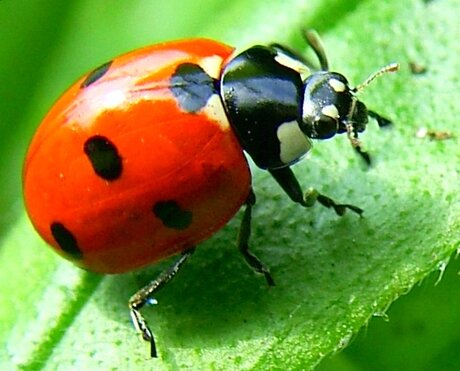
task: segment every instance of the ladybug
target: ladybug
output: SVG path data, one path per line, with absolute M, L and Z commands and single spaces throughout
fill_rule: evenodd
M 251 174 L 244 152 L 248 154 L 259 168 L 268 170 L 291 200 L 304 207 L 311 207 L 316 201 L 342 215 L 348 209 L 360 215 L 363 211 L 356 206 L 338 203 L 314 190 L 303 192 L 291 168 L 311 149 L 313 139 L 326 139 L 345 133 L 355 150 L 370 164 L 370 158 L 361 148 L 357 135 L 365 130 L 369 117 L 375 118 L 380 127 L 391 122 L 369 109 L 356 97 L 376 76 L 399 68 L 395 63 L 383 68 L 353 89 L 343 75 L 330 71 L 324 50 L 316 33 L 308 30 L 305 38 L 319 59 L 320 69 L 293 51 L 279 44 L 257 45 L 238 53 L 233 48 L 222 43 L 205 39 L 192 39 L 158 44 L 125 54 L 98 67 L 75 83 L 52 107 L 33 137 L 24 163 L 23 180 L 25 206 L 34 227 L 41 236 L 58 254 L 87 270 L 108 274 L 128 272 L 177 254 L 179 258 L 164 272 L 130 298 L 129 307 L 134 326 L 143 339 L 150 343 L 151 357 L 157 357 L 157 350 L 153 334 L 140 311 L 143 306 L 151 302 L 155 292 L 170 280 L 194 251 L 195 246 L 221 228 L 245 205 L 237 244 L 245 260 L 254 271 L 264 275 L 269 285 L 275 285 L 269 270 L 249 249 L 251 212 L 256 200 L 251 185 Z

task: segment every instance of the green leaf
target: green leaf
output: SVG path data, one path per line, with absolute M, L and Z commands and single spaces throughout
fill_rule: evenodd
M 412 289 L 409 295 L 404 296 L 391 306 L 385 316 L 371 321 L 352 344 L 344 352 L 323 362 L 318 369 L 322 371 L 346 370 L 405 370 L 422 371 L 427 370 L 447 371 L 460 369 L 460 362 L 458 355 L 460 324 L 460 313 L 457 309 L 460 301 L 459 281 L 460 261 L 458 258 L 450 262 L 445 271 L 435 272 L 425 279 L 422 284 Z
M 65 2 L 54 0 L 1 0 L 0 5 L 0 144 L 2 181 L 0 231 L 0 368 L 5 369 L 233 369 L 310 369 L 326 356 L 343 348 L 374 315 L 384 315 L 389 305 L 427 275 L 447 262 L 458 246 L 460 199 L 458 190 L 459 152 L 457 128 L 459 92 L 459 3 L 453 0 L 423 1 L 255 0 L 224 2 L 219 0 L 143 1 L 132 2 L 92 0 Z M 354 204 L 366 209 L 364 219 L 350 213 L 341 218 L 319 206 L 306 210 L 292 204 L 267 174 L 254 168 L 254 185 L 258 198 L 253 222 L 252 249 L 270 268 L 278 286 L 270 289 L 247 268 L 234 247 L 240 216 L 202 245 L 174 281 L 156 296 L 160 304 L 143 310 L 156 333 L 161 359 L 149 360 L 147 347 L 137 338 L 130 323 L 126 303 L 130 295 L 166 267 L 167 261 L 136 273 L 105 277 L 84 272 L 55 256 L 36 235 L 26 217 L 21 200 L 21 162 L 31 135 L 46 111 L 63 90 L 86 71 L 127 50 L 163 40 L 204 35 L 242 48 L 256 42 L 281 42 L 309 54 L 299 32 L 304 27 L 315 27 L 322 35 L 332 68 L 345 74 L 354 85 L 362 82 L 369 73 L 394 60 L 401 64 L 401 72 L 380 78 L 362 93 L 362 100 L 371 108 L 396 122 L 392 130 L 379 130 L 373 121 L 362 138 L 364 147 L 372 154 L 375 165 L 366 171 L 344 137 L 317 143 L 309 158 L 293 168 L 305 188 L 313 186 L 338 201 Z M 345 369 L 371 369 L 364 356 L 350 348 L 350 353 L 336 360 Z M 452 132 L 457 136 L 443 142 L 414 137 L 419 127 Z M 426 74 L 414 75 L 408 67 L 411 61 L 427 67 Z M 455 344 L 455 336 L 450 334 L 446 346 Z M 437 357 L 453 354 L 439 351 Z

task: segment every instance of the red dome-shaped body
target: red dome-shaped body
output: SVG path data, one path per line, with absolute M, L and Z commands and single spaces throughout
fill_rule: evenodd
M 227 223 L 245 201 L 250 190 L 250 172 L 242 150 L 227 121 L 216 86 L 222 65 L 234 49 L 220 43 L 199 39 L 155 45 L 121 56 L 95 70 L 80 80 L 61 97 L 43 121 L 31 143 L 24 166 L 24 192 L 26 207 L 33 224 L 41 236 L 62 255 L 84 268 L 101 273 L 117 273 L 132 270 L 184 250 L 203 240 Z

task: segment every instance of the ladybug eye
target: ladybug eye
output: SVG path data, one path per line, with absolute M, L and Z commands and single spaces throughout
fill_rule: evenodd
M 332 137 L 339 132 L 339 125 L 338 118 L 324 114 L 321 114 L 317 116 L 304 121 L 301 126 L 301 129 L 306 136 L 313 139 L 327 139 Z
M 308 77 L 304 83 L 304 100 L 302 108 L 302 131 L 309 137 L 315 139 L 327 139 L 338 133 L 343 133 L 345 129 L 342 122 L 350 113 L 351 102 L 353 98 L 346 78 L 339 74 L 331 72 L 318 72 Z
M 338 123 L 337 118 L 332 117 L 322 114 L 319 119 L 319 120 L 314 122 L 312 126 L 313 126 L 313 130 L 315 134 L 315 138 L 320 139 L 327 139 L 334 136 L 338 131 Z

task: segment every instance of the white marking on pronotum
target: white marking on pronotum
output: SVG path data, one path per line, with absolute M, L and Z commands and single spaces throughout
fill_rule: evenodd
M 335 92 L 339 93 L 340 92 L 344 92 L 346 89 L 346 85 L 342 82 L 336 79 L 332 78 L 328 80 L 328 82 L 329 84 Z
M 326 105 L 328 106 L 324 106 L 321 110 L 321 113 L 324 115 L 334 119 L 338 119 L 339 117 L 339 113 L 337 107 L 334 105 Z
M 274 58 L 276 62 L 297 72 L 301 75 L 302 80 L 305 80 L 311 73 L 310 69 L 303 63 L 300 61 L 293 58 L 288 55 L 285 54 L 280 51 L 279 50 L 277 54 Z
M 311 73 L 309 68 L 304 64 L 298 60 L 295 59 L 279 51 L 278 52 L 274 59 L 275 59 L 276 62 L 297 72 L 303 77 L 307 77 Z
M 214 79 L 219 79 L 221 71 L 223 59 L 219 56 L 218 55 L 214 55 L 212 56 L 206 57 L 201 60 L 200 60 L 199 64 L 202 69 L 210 76 Z
M 295 162 L 299 160 L 311 149 L 312 145 L 311 141 L 306 137 L 300 129 L 297 121 L 282 123 L 278 128 L 277 132 L 277 136 L 280 142 L 280 158 L 283 163 L 288 164 Z
M 202 111 L 208 117 L 216 122 L 222 130 L 227 130 L 231 127 L 228 120 L 221 100 L 218 94 L 212 94 Z

